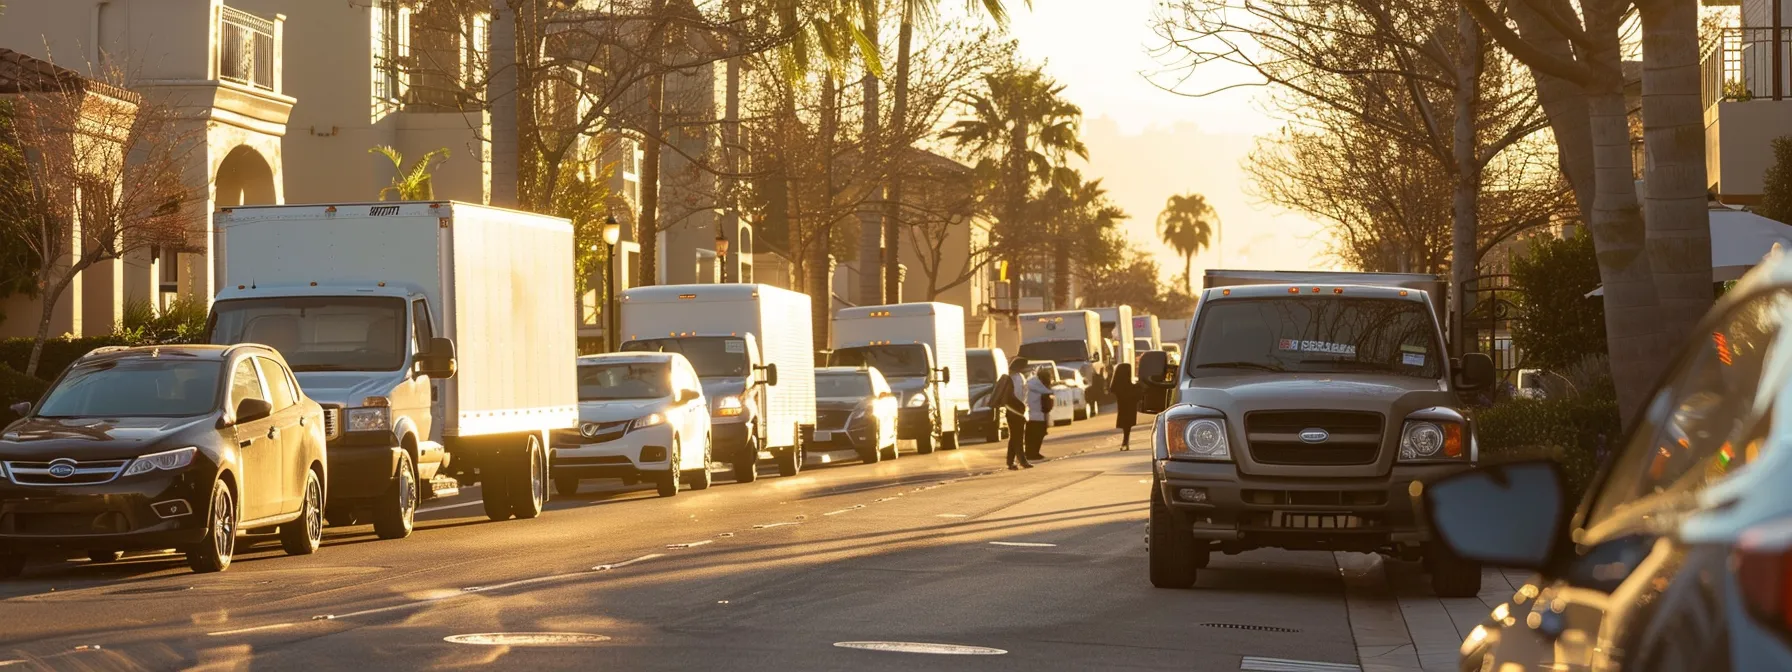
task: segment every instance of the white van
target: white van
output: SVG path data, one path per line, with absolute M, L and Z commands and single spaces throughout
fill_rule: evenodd
M 834 346 L 829 362 L 835 366 L 871 366 L 880 370 L 899 399 L 898 438 L 915 440 L 918 453 L 929 454 L 937 447 L 946 451 L 958 448 L 961 423 L 970 410 L 964 337 L 965 322 L 963 308 L 952 304 L 931 302 L 848 308 L 837 311 L 833 322 Z
M 744 284 L 699 284 L 640 287 L 623 291 L 620 306 L 622 350 L 681 353 L 695 368 L 710 406 L 715 459 L 731 463 L 737 482 L 756 481 L 758 458 L 774 458 L 781 476 L 793 476 L 801 470 L 803 438 L 816 426 L 813 338 L 809 296 L 766 285 Z

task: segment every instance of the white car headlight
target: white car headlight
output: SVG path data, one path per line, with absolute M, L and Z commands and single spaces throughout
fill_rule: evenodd
M 347 431 L 353 432 L 376 431 L 385 431 L 390 429 L 390 407 L 361 407 L 347 409 L 345 416 Z
M 197 451 L 196 447 L 186 447 L 173 450 L 165 451 L 142 456 L 133 461 L 122 476 L 129 476 L 152 472 L 158 470 L 172 471 L 181 469 L 190 465 Z
M 647 428 L 665 423 L 665 417 L 662 413 L 655 412 L 639 418 L 632 421 L 630 429 L 632 431 Z
M 1460 459 L 1466 457 L 1463 442 L 1462 425 L 1456 423 L 1421 420 L 1408 420 L 1403 427 L 1399 457 L 1403 461 L 1442 460 Z
M 583 437 L 588 438 L 595 438 L 599 431 L 599 427 L 598 423 L 586 422 L 580 424 L 580 432 Z
M 744 406 L 742 398 L 737 395 L 730 395 L 717 398 L 715 405 L 715 415 L 722 417 L 740 416 L 744 410 Z
M 927 398 L 924 392 L 916 392 L 906 401 L 906 406 L 910 408 L 917 408 L 925 406 L 927 402 Z

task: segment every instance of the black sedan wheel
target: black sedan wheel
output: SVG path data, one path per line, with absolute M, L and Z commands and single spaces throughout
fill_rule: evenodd
M 298 519 L 280 526 L 279 533 L 282 548 L 289 555 L 308 555 L 315 552 L 321 544 L 323 523 L 322 512 L 322 490 L 316 472 L 307 469 L 306 485 L 300 515 Z
M 209 573 L 223 571 L 230 565 L 234 552 L 237 529 L 237 510 L 234 496 L 222 480 L 214 483 L 205 536 L 198 542 L 186 550 L 186 557 L 190 568 L 197 573 Z

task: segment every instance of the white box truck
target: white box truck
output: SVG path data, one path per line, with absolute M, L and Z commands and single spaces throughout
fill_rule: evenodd
M 816 423 L 814 368 L 815 358 L 809 296 L 762 284 L 696 284 L 631 288 L 621 293 L 620 332 L 624 351 L 660 351 L 682 353 L 695 368 L 711 406 L 713 456 L 732 465 L 736 481 L 749 482 L 757 479 L 757 461 L 762 458 L 775 459 L 780 475 L 793 476 L 801 469 L 803 439 Z
M 1132 320 L 1132 326 L 1135 362 L 1138 354 L 1145 351 L 1162 349 L 1162 334 L 1158 317 L 1151 315 L 1133 315 Z
M 915 440 L 918 453 L 927 454 L 937 448 L 951 450 L 959 447 L 960 427 L 970 409 L 964 330 L 964 308 L 953 304 L 927 302 L 848 308 L 837 311 L 833 321 L 834 346 L 830 358 L 830 366 L 875 366 L 884 376 L 899 400 L 897 438 Z
M 1101 334 L 1099 316 L 1089 309 L 1021 314 L 1020 318 L 1021 326 L 1021 343 L 1017 354 L 1030 360 L 1048 360 L 1080 371 L 1085 381 L 1106 381 L 1109 364 L 1104 352 L 1105 348 Z
M 1120 363 L 1131 363 L 1136 361 L 1136 350 L 1134 340 L 1136 334 L 1133 327 L 1133 310 L 1129 305 L 1091 308 L 1098 316 L 1102 336 L 1111 347 L 1103 350 L 1103 354 L 1107 357 L 1105 372 L 1111 374 Z M 1104 375 L 1095 380 L 1091 390 L 1093 398 L 1106 400 L 1110 398 L 1107 391 L 1111 375 Z
M 469 204 L 409 202 L 360 204 L 259 206 L 225 209 L 216 216 L 215 264 L 220 287 L 208 321 L 209 341 L 221 344 L 250 342 L 273 346 L 289 361 L 302 390 L 325 406 L 329 479 L 325 514 L 333 525 L 372 520 L 381 538 L 407 537 L 420 495 L 438 474 L 481 484 L 485 513 L 494 520 L 536 517 L 548 499 L 548 432 L 577 426 L 576 329 L 573 314 L 572 227 L 566 220 Z

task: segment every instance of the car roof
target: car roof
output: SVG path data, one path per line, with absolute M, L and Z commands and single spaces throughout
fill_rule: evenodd
M 245 350 L 254 351 L 258 354 L 279 355 L 272 347 L 254 344 L 221 345 L 199 344 L 181 344 L 177 345 L 130 346 L 108 346 L 95 349 L 77 360 L 76 364 L 91 364 L 96 362 L 117 361 L 130 359 L 181 358 L 208 361 L 221 361 L 230 357 L 232 353 Z

